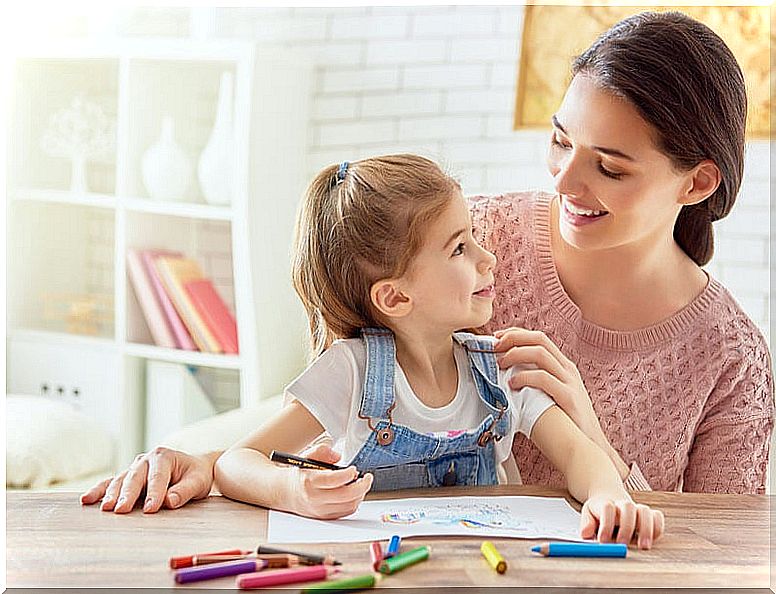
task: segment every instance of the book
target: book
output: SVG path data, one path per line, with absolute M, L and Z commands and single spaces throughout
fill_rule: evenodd
M 203 320 L 220 344 L 224 353 L 233 354 L 238 354 L 237 326 L 235 319 L 209 279 L 204 278 L 196 280 L 192 280 L 184 283 L 184 288 Z
M 154 342 L 158 346 L 170 348 L 177 348 L 177 344 L 171 328 L 153 287 L 150 279 L 143 263 L 141 255 L 137 250 L 129 249 L 127 253 L 127 266 L 128 276 Z
M 212 353 L 222 353 L 221 346 L 200 316 L 184 288 L 184 282 L 205 278 L 198 264 L 193 260 L 182 257 L 158 256 L 154 261 L 159 276 L 175 308 L 198 348 L 203 352 Z
M 183 323 L 163 285 L 154 262 L 155 258 L 162 256 L 181 257 L 180 252 L 176 252 L 160 250 L 143 250 L 139 252 L 144 264 L 147 274 L 150 279 L 152 286 L 174 336 L 177 348 L 192 351 L 197 350 L 197 346 L 194 343 L 188 331 Z

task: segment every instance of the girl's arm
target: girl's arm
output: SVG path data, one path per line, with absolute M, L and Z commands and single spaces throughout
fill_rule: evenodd
M 219 458 L 215 467 L 215 482 L 221 493 L 230 498 L 266 507 L 323 519 L 331 519 L 344 516 L 354 512 L 372 484 L 372 474 L 354 481 L 358 473 L 355 467 L 332 471 L 303 470 L 295 467 L 271 463 L 268 456 L 272 449 L 288 452 L 299 452 L 322 433 L 324 429 L 315 417 L 302 404 L 295 400 L 285 407 L 253 433 L 234 445 Z
M 542 332 L 513 327 L 505 330 L 499 330 L 493 333 L 498 339 L 494 346 L 498 354 L 499 367 L 504 368 L 517 366 L 509 382 L 511 388 L 517 390 L 529 386 L 542 390 L 554 400 L 582 431 L 586 435 L 608 455 L 623 480 L 629 478 L 632 470 L 611 445 L 603 431 L 589 396 L 576 365 L 563 354 L 554 342 Z M 645 490 L 644 485 L 638 484 L 638 490 Z M 636 483 L 646 483 L 641 476 Z
M 617 527 L 616 541 L 628 544 L 637 534 L 639 548 L 648 549 L 663 532 L 664 521 L 662 513 L 647 506 L 635 504 L 623 486 L 621 479 L 609 457 L 584 434 L 558 406 L 552 406 L 540 416 L 534 425 L 530 437 L 543 453 L 566 477 L 569 492 L 578 500 L 584 502 L 581 523 L 582 538 L 591 538 L 596 536 L 600 542 L 614 541 L 614 532 Z

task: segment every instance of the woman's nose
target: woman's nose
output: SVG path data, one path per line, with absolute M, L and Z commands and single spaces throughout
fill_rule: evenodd
M 550 170 L 554 179 L 554 186 L 557 193 L 571 196 L 583 194 L 585 190 L 585 185 L 579 165 L 578 159 L 573 155 L 568 155 L 562 159 L 551 165 Z

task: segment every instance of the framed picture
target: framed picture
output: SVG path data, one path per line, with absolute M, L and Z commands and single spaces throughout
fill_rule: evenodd
M 700 6 L 678 7 L 656 6 L 562 6 L 528 5 L 525 10 L 518 77 L 514 129 L 544 128 L 550 126 L 550 118 L 559 106 L 570 80 L 570 67 L 573 59 L 588 47 L 598 35 L 623 18 L 642 11 L 678 10 L 708 25 L 728 44 L 742 68 L 747 86 L 749 105 L 747 135 L 751 138 L 768 138 L 770 127 L 770 44 L 773 37 L 769 28 L 769 6 Z

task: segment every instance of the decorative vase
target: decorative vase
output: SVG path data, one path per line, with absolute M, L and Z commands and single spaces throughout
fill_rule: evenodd
M 233 151 L 233 73 L 224 71 L 221 76 L 216 119 L 208 141 L 199 159 L 198 168 L 198 177 L 203 196 L 208 203 L 218 205 L 229 204 L 231 200 L 233 169 L 232 157 Z
M 185 192 L 190 182 L 192 171 L 191 162 L 183 150 L 176 142 L 174 138 L 174 122 L 172 117 L 167 115 L 163 117 L 161 134 L 158 140 L 145 151 L 141 162 L 142 179 L 148 195 L 153 199 L 167 201 L 180 201 L 185 199 Z
M 84 155 L 80 154 L 76 154 L 71 157 L 71 179 L 70 192 L 76 195 L 83 195 L 88 192 L 88 188 L 86 174 L 86 159 Z

